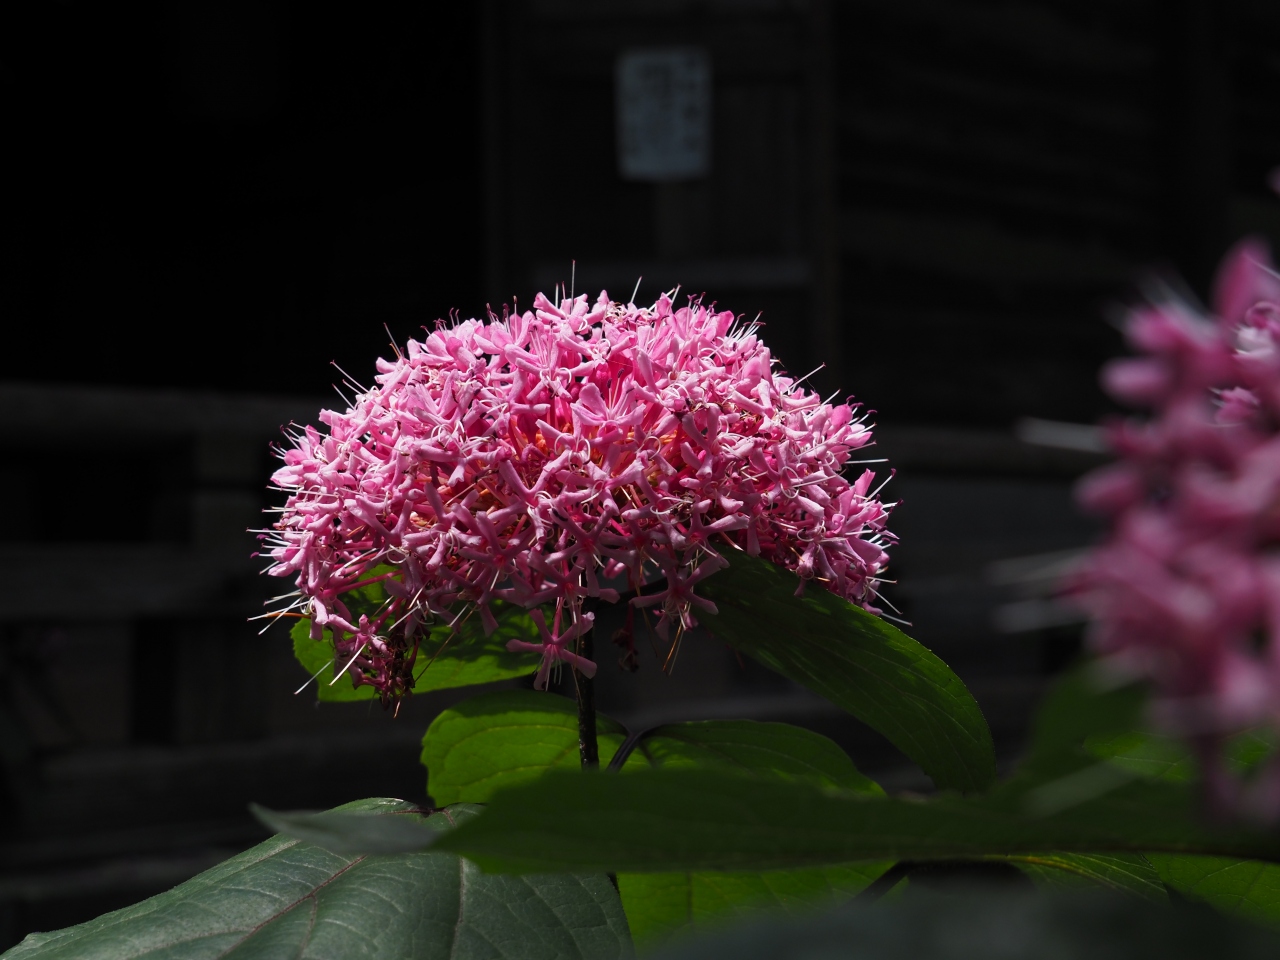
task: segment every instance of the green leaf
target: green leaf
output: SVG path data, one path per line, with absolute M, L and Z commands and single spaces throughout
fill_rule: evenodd
M 1280 730 L 1272 726 L 1264 726 L 1240 733 L 1229 740 L 1225 749 L 1227 759 L 1233 770 L 1242 773 L 1254 770 L 1262 763 L 1275 757 L 1280 750 Z
M 477 615 L 461 621 L 455 631 L 443 624 L 433 627 L 421 645 L 417 661 L 415 691 L 419 692 L 481 684 L 528 675 L 538 669 L 538 654 L 508 651 L 505 644 L 513 638 L 536 643 L 538 630 L 527 612 L 517 606 L 495 601 L 492 605 L 499 627 L 486 638 Z M 329 703 L 369 700 L 377 696 L 372 686 L 354 687 L 345 676 L 334 683 L 334 648 L 330 631 L 325 630 L 323 640 L 310 640 L 310 619 L 296 621 L 291 631 L 295 656 L 309 675 L 316 675 L 318 698 Z M 362 589 L 363 594 L 375 590 L 376 584 Z
M 730 566 L 699 584 L 700 593 L 717 604 L 719 615 L 697 614 L 709 632 L 787 677 L 810 688 L 882 733 L 930 776 L 938 787 L 976 793 L 990 787 L 995 781 L 994 751 L 989 730 L 976 701 L 958 677 L 933 653 L 885 621 L 812 584 L 800 598 L 794 595 L 800 581 L 795 575 L 762 560 L 735 553 Z
M 1024 790 L 1031 806 L 1043 813 L 1052 813 L 1101 796 L 1135 779 L 1189 785 L 1199 779 L 1199 764 L 1185 741 L 1143 728 L 1146 691 L 1138 685 L 1115 687 L 1094 666 L 1088 665 L 1065 676 L 1051 691 L 1035 722 L 1030 756 L 1005 791 Z M 1276 754 L 1277 732 L 1266 727 L 1241 732 L 1227 739 L 1221 749 L 1231 774 L 1246 779 L 1255 774 L 1258 766 Z
M 509 691 L 479 695 L 442 713 L 425 735 L 422 758 L 428 770 L 430 792 L 437 803 L 489 801 L 497 791 L 534 780 L 550 769 L 573 771 L 579 766 L 576 705 L 566 698 L 529 691 Z M 829 739 L 792 725 L 749 721 L 702 721 L 665 725 L 647 733 L 628 758 L 624 771 L 654 767 L 718 769 L 839 788 L 868 795 L 883 795 L 878 785 L 860 774 L 848 756 Z M 794 911 L 804 902 L 823 904 L 839 894 L 854 894 L 890 865 L 886 862 L 764 873 L 728 874 L 622 875 L 617 878 L 634 935 L 653 943 L 692 923 L 772 906 Z M 624 732 L 613 720 L 598 716 L 602 758 L 611 757 L 622 743 Z
M 497 791 L 534 780 L 550 769 L 579 770 L 577 707 L 574 701 L 559 695 L 528 690 L 508 690 L 479 695 L 445 710 L 432 722 L 423 739 L 421 761 L 428 769 L 428 789 L 435 804 L 442 806 L 458 802 L 486 803 Z M 610 719 L 598 714 L 597 727 L 601 757 L 609 757 L 622 743 L 626 730 Z
M 375 689 L 368 685 L 353 687 L 349 678 L 341 678 L 334 682 L 334 647 L 330 631 L 326 629 L 322 641 L 310 640 L 310 619 L 303 619 L 296 622 L 290 632 L 295 657 L 316 685 L 318 700 L 326 702 L 354 702 L 374 699 L 377 695 Z
M 1148 691 L 1138 684 L 1115 685 L 1094 663 L 1088 663 L 1062 677 L 1049 692 L 1035 719 L 1029 760 L 1022 767 L 1038 777 L 1058 775 L 1103 759 L 1140 778 L 1186 783 L 1199 776 L 1197 760 L 1182 740 L 1148 729 L 1144 714 Z M 1228 738 L 1222 751 L 1232 772 L 1244 776 L 1280 750 L 1277 731 L 1266 726 L 1240 732 Z
M 336 810 L 317 812 L 302 811 L 286 812 L 273 811 L 256 804 L 250 804 L 250 809 L 258 820 L 278 833 L 317 845 L 332 853 L 343 854 L 388 854 L 420 851 L 430 847 L 438 837 L 438 831 L 425 825 L 415 813 L 396 816 L 386 815 L 385 811 L 347 812 Z
M 1030 750 L 1014 777 L 1000 789 L 1004 794 L 1021 793 L 1026 809 L 1037 816 L 1050 816 L 1099 798 L 1154 771 L 1135 755 L 1131 763 L 1120 757 L 1132 745 L 1143 716 L 1146 697 L 1145 688 L 1132 684 L 1116 685 L 1092 663 L 1066 674 L 1051 688 L 1033 722 Z
M 578 721 L 575 701 L 552 694 L 517 689 L 479 695 L 443 711 L 424 735 L 421 760 L 428 770 L 430 795 L 438 805 L 460 802 L 487 803 L 497 790 L 530 781 L 550 769 L 578 769 Z M 652 766 L 720 768 L 881 795 L 879 786 L 859 773 L 845 752 L 827 738 L 790 724 L 745 721 L 703 721 L 665 725 L 645 734 L 627 760 L 626 771 Z M 611 758 L 626 737 L 625 728 L 605 715 L 596 716 L 601 758 Z
M 1095 763 L 1100 754 L 1098 750 L 1086 750 L 1086 742 L 1100 745 L 1111 739 L 1129 735 L 1141 727 L 1146 695 L 1145 688 L 1134 684 L 1118 685 L 1111 683 L 1091 663 L 1066 674 L 1052 687 L 1038 711 L 1033 724 L 1029 756 L 1022 769 L 1039 777 L 1058 776 Z
M 1145 692 L 1139 687 L 1108 688 L 1092 668 L 1087 667 L 1064 678 L 1048 698 L 1037 721 L 1031 758 L 1018 778 L 1043 811 L 1071 807 L 1070 794 L 1075 790 L 1079 803 L 1103 796 L 1133 778 L 1179 785 L 1186 794 L 1199 776 L 1199 765 L 1184 741 L 1141 729 Z M 1254 860 L 1149 852 L 1144 859 L 1166 888 L 1209 903 L 1221 910 L 1280 927 L 1280 867 Z M 1223 752 L 1234 775 L 1248 776 L 1252 768 L 1275 753 L 1275 733 L 1265 729 L 1244 732 L 1227 740 Z M 1150 887 L 1150 875 L 1136 874 L 1133 893 Z M 1036 879 L 1051 881 L 1056 874 L 1044 871 Z M 1055 877 L 1059 883 L 1068 875 L 1058 871 Z M 1101 881 L 1117 879 L 1114 871 Z
M 1280 865 L 1258 861 L 1198 856 L 1182 856 L 1166 854 L 1151 854 L 1149 858 L 1166 885 L 1187 897 L 1204 901 L 1224 912 L 1280 929 Z
M 1028 811 L 1028 792 L 1010 788 L 977 800 L 946 797 L 925 801 L 890 798 L 871 799 L 794 782 L 736 776 L 717 770 L 639 770 L 626 776 L 565 776 L 553 770 L 540 780 L 498 794 L 482 816 L 440 840 L 440 846 L 472 858 L 489 869 L 510 871 L 587 870 L 646 872 L 794 869 L 866 860 L 975 858 L 1051 851 L 1092 854 L 1162 851 L 1280 860 L 1280 835 L 1211 825 L 1200 820 L 1194 792 L 1184 785 L 1133 781 L 1093 799 L 1039 817 Z
M 792 914 L 816 909 L 856 894 L 892 865 L 890 860 L 787 871 L 718 873 L 618 874 L 619 891 L 638 946 L 658 944 L 678 933 L 713 922 L 770 911 Z M 869 796 L 884 796 L 878 784 L 859 773 L 848 755 L 831 740 L 802 728 L 782 723 L 741 720 L 685 722 L 655 728 L 640 741 L 633 756 L 640 755 L 651 765 L 673 769 L 715 769 L 851 791 Z
M 709 958 L 740 960 L 774 960 L 781 957 L 809 960 L 855 957 L 859 960 L 1013 960 L 1017 958 L 1125 960 L 1207 960 L 1214 957 L 1235 960 L 1271 960 L 1280 954 L 1280 936 L 1206 911 L 1171 910 L 1128 897 L 1074 894 L 1063 891 L 923 891 L 911 886 L 897 902 L 853 906 L 797 920 L 779 919 L 740 925 L 684 941 L 652 956 L 656 960 L 705 960 Z
M 1089 752 L 1144 778 L 1190 783 L 1199 777 L 1199 763 L 1185 742 L 1170 736 L 1141 730 L 1137 730 L 1108 737 L 1090 736 L 1085 745 Z M 1271 758 L 1275 751 L 1275 733 L 1265 728 L 1245 731 L 1229 738 L 1223 746 L 1223 755 L 1229 770 L 1234 775 L 1246 778 L 1264 761 Z
M 537 628 L 527 611 L 515 605 L 493 600 L 491 605 L 498 625 L 493 634 L 486 637 L 478 614 L 459 623 L 455 633 L 446 625 L 437 625 L 431 631 L 429 641 L 424 641 L 419 657 L 420 664 L 415 690 L 420 692 L 474 685 L 526 676 L 536 671 L 540 662 L 540 654 L 508 651 L 505 646 L 512 638 L 537 643 L 539 638 Z
M 1182 783 L 1190 783 L 1198 777 L 1198 765 L 1189 751 L 1179 741 L 1139 730 L 1110 736 L 1092 736 L 1084 743 L 1088 752 L 1140 777 L 1148 779 Z
M 884 791 L 874 782 L 860 773 L 846 753 L 830 739 L 791 724 L 742 720 L 714 720 L 678 723 L 658 727 L 644 736 L 635 749 L 653 766 L 679 768 L 724 769 L 790 781 L 799 781 L 882 797 Z
M 1160 875 L 1147 858 L 1140 854 L 1072 854 L 1050 852 L 1017 855 L 998 858 L 1016 865 L 1039 885 L 1057 888 L 1093 888 L 1100 887 L 1118 892 L 1126 892 L 1152 902 L 1167 903 L 1168 897 Z
M 377 697 L 375 689 L 370 685 L 353 686 L 349 678 L 340 677 L 335 681 L 335 671 L 343 668 L 346 664 L 335 664 L 335 652 L 331 631 L 325 628 L 321 641 L 312 640 L 310 636 L 311 619 L 304 618 L 297 621 L 290 631 L 295 657 L 317 685 L 317 699 L 326 702 L 350 702 L 370 700 Z M 345 593 L 342 598 L 355 618 L 363 614 L 374 618 L 387 597 L 385 589 L 379 581 Z M 394 568 L 384 564 L 371 569 L 370 574 L 375 576 L 393 572 Z
M 793 871 L 618 874 L 619 889 L 635 944 L 642 949 L 651 948 L 689 931 L 739 918 L 757 918 L 764 915 L 803 916 L 848 899 L 860 892 L 891 866 L 890 860 Z
M 24 960 L 91 957 L 199 960 L 203 958 L 350 957 L 418 958 L 455 957 L 525 958 L 529 956 L 618 959 L 633 955 L 617 892 L 604 875 L 505 877 L 482 874 L 476 866 L 450 854 L 433 851 L 386 856 L 342 856 L 301 841 L 277 836 L 165 893 L 75 927 L 31 935 L 5 957 Z M 369 800 L 343 806 L 339 811 L 400 817 L 413 816 L 411 805 L 392 800 Z M 425 818 L 426 826 L 442 830 L 475 814 L 466 807 L 456 807 Z

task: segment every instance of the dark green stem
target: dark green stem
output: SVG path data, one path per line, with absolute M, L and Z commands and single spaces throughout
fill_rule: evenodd
M 575 668 L 574 673 L 578 710 L 579 744 L 581 764 L 584 769 L 599 767 L 599 753 L 593 680 Z M 578 654 L 587 659 L 593 659 L 593 630 L 581 635 L 578 639 Z

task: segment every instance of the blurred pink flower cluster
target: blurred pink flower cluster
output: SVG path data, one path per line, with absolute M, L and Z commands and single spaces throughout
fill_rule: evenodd
M 1280 816 L 1280 765 L 1245 787 L 1227 773 L 1221 753 L 1222 737 L 1259 724 L 1280 727 L 1280 284 L 1260 241 L 1244 241 L 1231 251 L 1219 271 L 1211 317 L 1173 295 L 1130 312 L 1123 331 L 1140 357 L 1116 361 L 1103 368 L 1103 385 L 1118 400 L 1154 410 L 1150 420 L 1112 423 L 1108 437 L 1119 461 L 1084 478 L 1077 493 L 1084 506 L 1114 518 L 1111 539 L 1093 553 L 1076 587 L 1092 615 L 1094 648 L 1127 671 L 1153 679 L 1158 693 L 1157 718 L 1197 747 L 1213 797 L 1220 807 Z
M 575 653 L 576 639 L 592 625 L 585 598 L 618 601 L 621 584 L 632 591 L 661 576 L 665 582 L 630 600 L 634 608 L 655 607 L 661 635 L 695 626 L 697 610 L 715 610 L 695 587 L 726 564 L 726 547 L 766 558 L 856 603 L 871 607 L 891 536 L 884 530 L 889 506 L 878 499 L 870 469 L 850 482 L 843 477 L 851 452 L 870 443 L 870 431 L 849 405 L 831 405 L 779 372 L 754 327 L 696 302 L 677 310 L 666 296 L 648 309 L 612 302 L 602 293 L 593 306 L 584 295 L 555 304 L 539 294 L 531 312 L 443 325 L 392 361 L 380 361 L 376 387 L 362 392 L 348 410 L 321 412 L 327 433 L 310 426 L 296 433 L 274 481 L 289 497 L 269 537 L 272 575 L 294 577 L 300 594 L 292 605 L 312 618 L 312 637 L 329 628 L 356 684 L 372 683 L 388 701 L 411 689 L 413 665 L 423 624 L 477 612 L 489 632 L 496 626 L 490 602 L 506 600 L 534 610 L 542 643 L 510 643 L 542 654 L 538 687 L 559 662 L 592 674 L 596 666 Z M 390 598 L 374 616 L 354 619 L 343 595 L 379 580 Z

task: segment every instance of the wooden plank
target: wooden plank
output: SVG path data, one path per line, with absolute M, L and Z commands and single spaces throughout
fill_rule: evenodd
M 1130 257 L 1103 241 L 1073 242 L 1054 235 L 1024 235 L 1007 228 L 992 217 L 944 217 L 890 210 L 846 210 L 843 215 L 843 245 L 846 253 L 876 261 L 897 261 L 911 264 L 922 272 L 951 273 L 1004 286 L 1020 284 L 1082 286 L 1125 283 L 1131 278 L 1135 265 Z
M 814 0 L 809 7 L 808 23 L 809 61 L 808 93 L 809 193 L 808 200 L 812 259 L 815 267 L 812 299 L 813 351 L 826 362 L 826 370 L 822 385 L 843 383 L 845 379 L 845 340 L 841 312 L 841 262 L 840 205 L 837 143 L 838 139 L 833 21 L 831 6 L 827 0 Z
M 416 761 L 423 729 L 389 722 L 374 731 L 366 720 L 363 730 L 320 736 L 299 736 L 176 747 L 151 746 L 74 752 L 41 763 L 40 776 L 25 784 L 21 801 L 27 809 L 24 834 L 10 834 L 0 848 L 1 858 L 12 845 L 15 861 L 28 863 L 76 857 L 76 850 L 58 838 L 71 834 L 108 834 L 117 831 L 122 840 L 173 823 L 252 822 L 244 804 L 251 799 L 276 808 L 325 807 L 345 802 L 353 796 L 395 796 L 424 798 L 424 771 Z M 114 846 L 103 836 L 92 854 L 109 856 Z M 84 817 L 86 797 L 93 797 L 93 817 Z
M 978 75 L 975 71 L 959 68 L 949 69 L 919 52 L 910 58 L 894 56 L 890 51 L 880 50 L 860 62 L 856 77 L 876 76 L 876 88 L 896 91 L 895 100 L 918 97 L 931 102 L 935 109 L 944 111 L 961 110 L 975 115 L 1001 114 L 1023 125 L 1031 116 L 1040 124 L 1057 124 L 1064 133 L 1077 131 L 1126 139 L 1146 139 L 1155 132 L 1155 120 L 1142 103 L 1117 96 L 1086 98 L 1073 89 L 1047 89 L 1026 84 L 1012 68 L 1000 77 Z
M 244 550 L 201 551 L 170 544 L 40 544 L 0 544 L 0 581 L 6 586 L 0 593 L 0 621 L 42 620 L 47 621 L 103 620 L 160 617 L 248 616 L 260 613 L 263 591 L 273 585 L 260 581 L 258 571 L 267 561 L 250 559 Z M 278 593 L 288 592 L 287 581 L 280 580 Z
M 607 3 L 601 3 L 597 0 L 531 0 L 525 5 L 532 16 L 542 19 L 562 21 L 575 25 L 593 21 L 612 21 L 634 19 L 668 19 L 704 15 L 734 17 L 792 13 L 795 5 L 791 0 L 611 0 Z
M 865 453 L 868 458 L 886 457 L 887 464 L 868 464 L 879 473 L 887 473 L 887 467 L 905 472 L 967 475 L 1074 478 L 1107 461 L 1107 456 L 1087 452 L 1035 445 L 1020 441 L 1011 431 L 929 426 L 891 425 L 877 427 L 874 432 L 876 443 Z
M 312 423 L 322 406 L 334 406 L 340 402 L 336 396 L 332 399 L 247 396 L 179 391 L 6 382 L 0 384 L 0 435 L 29 439 L 34 433 L 46 437 L 82 436 L 86 433 L 137 436 L 180 436 L 206 433 L 272 435 L 291 422 Z
M 1049 70 L 1091 74 L 1135 74 L 1151 68 L 1154 57 L 1149 46 L 1113 30 L 1098 29 L 1098 22 L 1114 15 L 1115 2 L 1075 3 L 1068 5 L 1022 0 L 1017 4 L 968 2 L 956 4 L 955 0 L 865 0 L 854 5 L 864 17 L 899 23 L 914 36 L 944 35 L 949 43 L 970 59 L 983 59 L 994 50 L 1008 53 Z M 975 47 L 981 48 L 982 57 L 974 58 Z
M 507 278 L 508 243 L 506 225 L 507 154 L 503 147 L 508 92 L 506 44 L 507 34 L 503 20 L 503 4 L 498 0 L 484 0 L 481 13 L 482 101 L 482 121 L 484 180 L 484 294 L 489 308 L 496 311 L 509 295 L 506 282 Z
M 785 290 L 802 289 L 811 282 L 812 272 L 809 262 L 804 257 L 740 257 L 677 261 L 647 260 L 613 261 L 579 261 L 576 266 L 576 291 L 593 297 L 602 289 L 618 300 L 629 298 L 638 280 L 642 280 L 639 302 L 653 299 L 658 293 L 680 285 L 684 293 L 706 292 L 715 297 L 720 291 Z M 549 293 L 557 283 L 569 284 L 571 264 L 543 262 L 535 266 L 532 272 L 534 288 Z

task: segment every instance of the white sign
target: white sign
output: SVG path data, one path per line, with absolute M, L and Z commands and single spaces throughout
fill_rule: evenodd
M 711 64 L 709 54 L 704 49 L 683 47 L 630 50 L 623 53 L 616 63 L 616 98 L 619 169 L 623 179 L 660 182 L 695 179 L 710 175 L 711 131 Z

